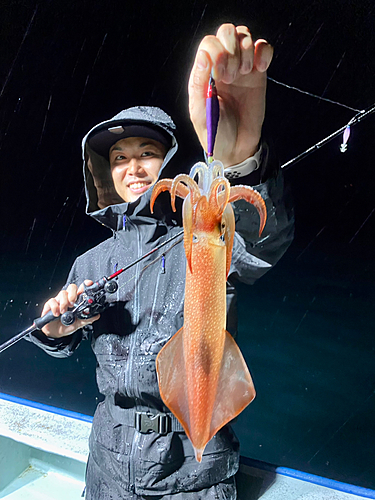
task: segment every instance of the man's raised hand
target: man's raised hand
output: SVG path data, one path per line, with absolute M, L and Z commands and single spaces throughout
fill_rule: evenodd
M 273 57 L 273 49 L 266 41 L 261 39 L 253 42 L 249 29 L 245 26 L 236 27 L 231 24 L 223 24 L 218 30 L 216 36 L 211 35 L 205 36 L 199 45 L 189 81 L 189 106 L 190 116 L 196 132 L 203 148 L 207 151 L 207 137 L 205 104 L 207 87 L 211 71 L 215 80 L 220 106 L 220 118 L 214 153 L 214 158 L 223 162 L 226 167 L 237 164 L 254 154 L 258 148 L 265 111 L 266 73 Z

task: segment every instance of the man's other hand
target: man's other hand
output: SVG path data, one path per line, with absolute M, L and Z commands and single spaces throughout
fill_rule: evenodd
M 68 309 L 73 307 L 78 297 L 84 290 L 84 284 L 81 284 L 79 288 L 74 284 L 70 284 L 66 290 L 61 290 L 56 297 L 49 299 L 45 304 L 41 316 L 43 316 L 50 311 L 57 317 L 69 310 Z M 42 332 L 47 336 L 51 338 L 58 338 L 69 335 L 86 325 L 91 324 L 95 321 L 100 318 L 100 315 L 96 315 L 86 320 L 76 318 L 73 324 L 68 326 L 63 325 L 60 320 L 52 321 L 42 328 Z M 89 280 L 85 280 L 85 284 L 88 286 L 93 284 L 93 281 Z

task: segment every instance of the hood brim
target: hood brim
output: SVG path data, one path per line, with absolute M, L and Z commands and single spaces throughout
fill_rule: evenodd
M 165 167 L 178 149 L 177 141 L 174 133 L 175 125 L 172 119 L 163 111 L 159 108 L 147 107 L 130 108 L 119 113 L 109 120 L 100 123 L 91 129 L 82 141 L 84 168 L 85 192 L 87 201 L 86 208 L 86 213 L 105 226 L 115 230 L 119 227 L 118 219 L 125 215 L 147 214 L 152 217 L 149 211 L 149 202 L 151 195 L 151 189 L 145 192 L 139 199 L 132 203 L 125 202 L 117 193 L 114 188 L 108 156 L 109 148 L 100 150 L 101 154 L 91 147 L 91 140 L 102 131 L 121 126 L 133 126 L 137 125 L 158 132 L 169 142 L 169 147 L 160 170 L 158 178 L 160 178 Z M 120 130 L 112 145 L 120 139 L 119 135 L 124 133 Z M 110 132 L 112 140 L 114 134 Z

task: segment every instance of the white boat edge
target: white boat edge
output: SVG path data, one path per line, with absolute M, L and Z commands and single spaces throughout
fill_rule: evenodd
M 45 405 L 0 393 L 0 436 L 7 437 L 35 448 L 86 463 L 88 455 L 88 439 L 91 429 L 92 417 Z
M 57 472 L 68 481 L 63 485 L 74 489 L 68 498 L 81 498 L 84 485 L 84 472 L 88 454 L 88 440 L 91 429 L 92 417 L 74 412 L 38 403 L 6 394 L 0 393 L 0 471 L 9 470 L 9 478 L 0 475 L 0 497 L 12 500 L 26 497 L 20 491 L 24 484 L 34 484 L 32 479 L 26 480 L 24 468 L 46 478 L 51 471 L 55 474 L 53 478 L 57 482 Z M 375 491 L 283 467 L 278 467 L 241 456 L 240 470 L 237 479 L 239 500 L 278 500 L 282 498 L 286 500 L 346 500 L 362 498 L 375 498 Z M 18 447 L 36 450 L 32 453 L 28 452 L 28 461 L 22 464 L 15 443 L 19 443 Z M 67 498 L 60 483 L 59 490 L 50 495 L 51 499 Z M 8 464 L 9 450 L 20 463 L 12 467 Z M 51 489 L 51 484 L 45 479 L 44 484 Z M 49 466 L 43 465 L 43 461 L 49 461 Z M 37 492 L 35 486 L 32 492 Z M 17 475 L 11 478 L 12 473 Z

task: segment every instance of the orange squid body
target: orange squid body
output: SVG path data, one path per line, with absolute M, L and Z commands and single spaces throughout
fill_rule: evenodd
M 222 164 L 215 162 L 209 166 L 200 163 L 193 168 L 189 176 L 179 175 L 173 180 L 167 179 L 160 181 L 155 185 L 151 200 L 151 208 L 160 191 L 171 190 L 173 208 L 175 195 L 185 198 L 183 209 L 185 254 L 187 258 L 184 313 L 184 325 L 159 352 L 156 363 L 160 393 L 165 404 L 181 423 L 194 448 L 196 458 L 200 463 L 206 444 L 224 425 L 237 416 L 255 398 L 255 389 L 248 369 L 241 353 L 233 338 L 226 330 L 226 279 L 229 272 L 235 227 L 233 211 L 229 202 L 243 197 L 254 204 L 261 216 L 261 230 L 265 225 L 266 211 L 263 200 L 257 192 L 246 186 L 230 187 L 229 182 L 224 178 Z M 197 174 L 200 179 L 197 185 L 193 179 Z

